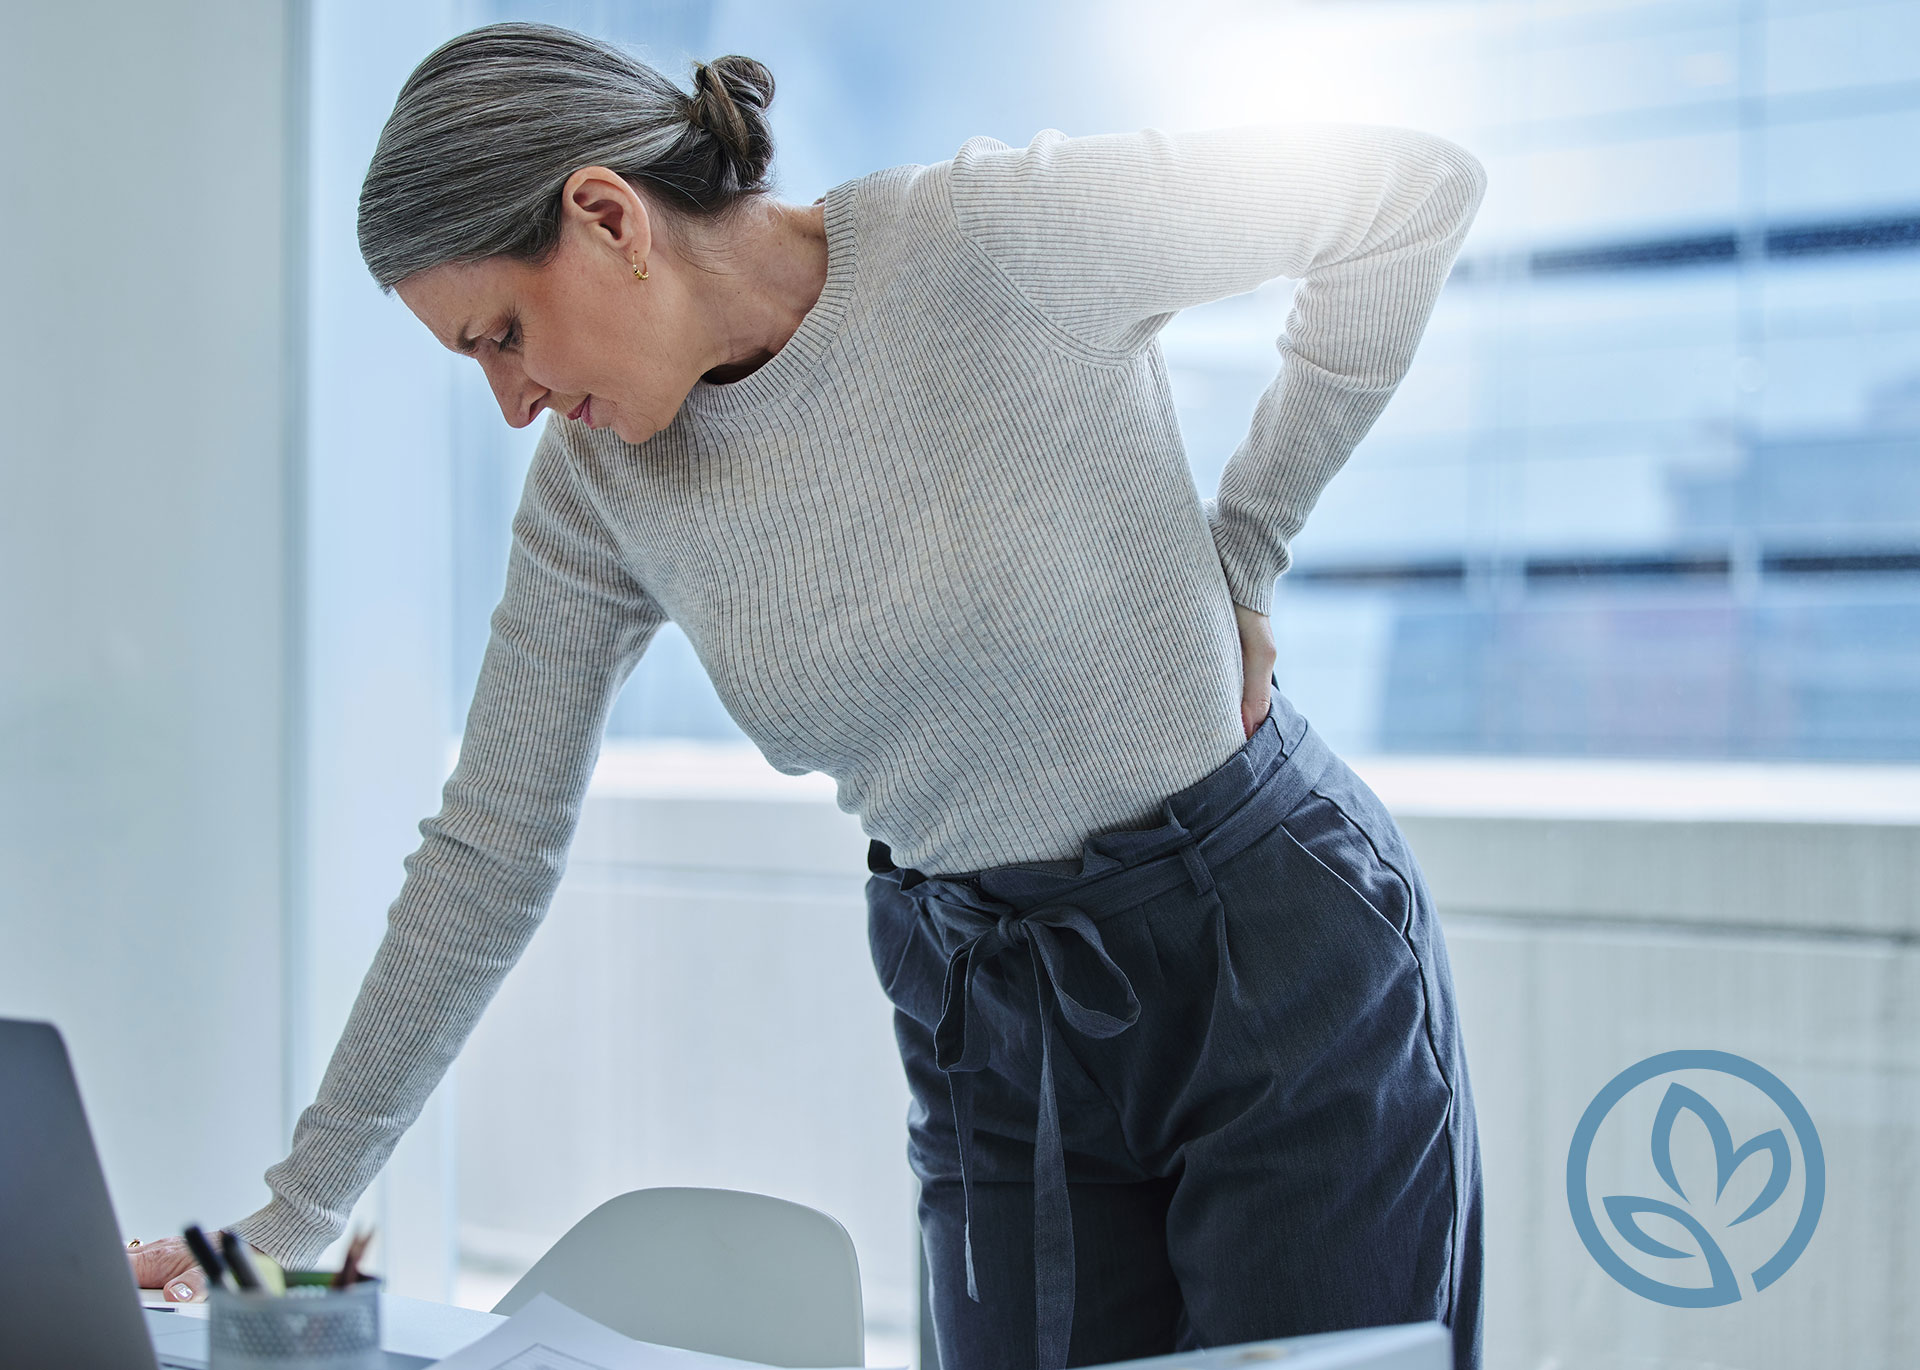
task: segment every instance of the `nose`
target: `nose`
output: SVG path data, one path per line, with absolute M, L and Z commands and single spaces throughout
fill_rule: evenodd
M 497 355 L 480 357 L 481 365 L 506 421 L 513 428 L 524 428 L 533 421 L 538 402 L 550 392 L 531 382 L 519 365 L 518 361 Z

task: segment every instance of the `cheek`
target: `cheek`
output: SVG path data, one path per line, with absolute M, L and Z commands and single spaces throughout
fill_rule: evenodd
M 528 323 L 530 342 L 524 359 L 529 377 L 537 383 L 566 396 L 592 393 L 617 398 L 621 389 L 617 362 L 625 342 L 620 336 L 618 313 L 593 291 L 578 291 L 540 301 L 539 318 Z
M 529 348 L 521 359 L 527 378 L 536 384 L 561 394 L 576 394 L 592 388 L 583 382 L 580 351 L 574 338 L 564 331 L 550 331 L 535 345 Z
M 632 394 L 647 396 L 650 409 L 664 406 L 669 412 L 691 387 L 697 371 L 693 358 L 692 331 L 671 306 L 673 298 L 663 293 L 629 312 L 624 328 L 625 346 L 621 356 L 627 366 Z
M 636 295 L 650 284 L 622 280 L 628 290 L 586 290 L 570 295 L 547 335 L 550 342 L 536 359 L 546 372 L 535 379 L 561 393 L 593 393 L 605 402 L 614 431 L 629 443 L 643 440 L 670 423 L 695 379 L 667 314 Z

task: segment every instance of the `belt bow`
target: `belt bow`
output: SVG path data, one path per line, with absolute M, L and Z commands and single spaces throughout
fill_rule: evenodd
M 933 877 L 921 889 L 936 914 L 967 935 L 949 957 L 943 987 L 941 1013 L 934 1035 L 935 1061 L 948 1079 L 957 1135 L 965 1211 L 964 1254 L 968 1297 L 979 1302 L 971 1242 L 971 1155 L 973 1136 L 973 1076 L 989 1064 L 989 1044 L 977 1021 L 972 998 L 976 979 L 983 966 L 1018 946 L 1025 945 L 1033 968 L 1040 1025 L 1041 1059 L 1034 1150 L 1035 1287 L 1038 1370 L 1060 1370 L 1066 1363 L 1074 1297 L 1074 1246 L 1064 1164 L 1064 1148 L 1053 1070 L 1055 1008 L 1073 1029 L 1089 1038 L 1108 1039 L 1125 1031 L 1139 1019 L 1140 1005 L 1131 983 L 1105 947 L 1094 919 L 1072 904 L 1041 905 L 1023 912 L 972 885 Z M 1119 1012 L 1110 1012 L 1086 1003 L 1088 988 L 1109 993 Z M 1083 990 L 1079 996 L 1068 987 L 1070 978 Z

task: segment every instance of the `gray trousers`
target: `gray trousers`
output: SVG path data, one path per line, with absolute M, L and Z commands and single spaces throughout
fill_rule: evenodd
M 932 876 L 894 866 L 884 843 L 871 844 L 867 890 L 873 962 L 890 1000 L 912 1094 L 908 1156 L 921 1184 L 920 1214 L 942 1370 L 1047 1370 L 1311 1332 L 1432 1319 L 1450 1325 L 1459 1370 L 1480 1366 L 1481 1180 L 1474 1114 L 1444 941 L 1418 863 L 1379 800 L 1276 690 L 1272 714 L 1240 751 L 1212 773 L 1164 801 L 1159 826 L 1093 835 L 1078 858 Z

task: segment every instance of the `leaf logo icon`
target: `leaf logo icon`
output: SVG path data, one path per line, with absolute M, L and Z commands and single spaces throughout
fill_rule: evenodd
M 1654 1256 L 1666 1258 L 1688 1258 L 1695 1254 L 1666 1245 L 1648 1234 L 1636 1221 L 1637 1215 L 1645 1213 L 1659 1214 L 1678 1223 L 1698 1242 L 1699 1254 L 1705 1258 L 1712 1282 L 1710 1288 L 1701 1292 L 1717 1305 L 1737 1301 L 1741 1296 L 1736 1276 L 1719 1245 L 1692 1214 L 1681 1208 L 1663 1201 L 1627 1196 L 1610 1196 L 1602 1200 L 1606 1211 L 1621 1235 L 1634 1247 Z
M 1652 1160 L 1661 1178 L 1683 1201 L 1687 1198 L 1674 1173 L 1670 1150 L 1673 1125 L 1682 1111 L 1692 1111 L 1706 1127 L 1714 1150 L 1716 1169 L 1715 1202 L 1720 1198 L 1736 1169 L 1749 1155 L 1769 1154 L 1772 1167 L 1767 1184 L 1753 1202 L 1730 1225 L 1742 1223 L 1771 1207 L 1785 1190 L 1791 1173 L 1791 1155 L 1785 1135 L 1778 1127 L 1751 1139 L 1736 1150 L 1732 1144 L 1730 1131 L 1717 1109 L 1697 1092 L 1677 1083 L 1671 1083 L 1656 1116 L 1652 1138 Z
M 1662 1261 L 1704 1261 L 1710 1284 L 1667 1284 L 1630 1265 L 1604 1236 L 1589 1198 L 1587 1171 L 1595 1138 L 1607 1116 L 1634 1088 L 1679 1070 L 1712 1071 L 1744 1083 L 1768 1097 L 1786 1120 L 1801 1155 L 1804 1171 L 1800 1211 L 1780 1249 L 1751 1272 L 1754 1291 L 1763 1290 L 1785 1273 L 1806 1247 L 1817 1224 L 1824 1198 L 1824 1158 L 1817 1133 L 1803 1105 L 1777 1077 L 1745 1058 L 1719 1051 L 1674 1051 L 1651 1057 L 1625 1070 L 1600 1091 L 1577 1125 L 1568 1155 L 1567 1192 L 1575 1228 L 1596 1262 L 1624 1287 L 1654 1301 L 1677 1307 L 1719 1307 L 1741 1299 L 1741 1285 L 1727 1252 L 1693 1210 L 1712 1212 L 1743 1165 L 1764 1156 L 1768 1167 L 1764 1185 L 1742 1212 L 1724 1224 L 1729 1230 L 1773 1208 L 1786 1193 L 1794 1171 L 1793 1147 L 1786 1130 L 1775 1126 L 1736 1146 L 1730 1129 L 1718 1108 L 1705 1095 L 1677 1081 L 1669 1081 L 1655 1113 L 1650 1140 L 1652 1168 L 1676 1200 L 1617 1193 L 1598 1200 L 1618 1238 L 1632 1249 Z M 1702 1179 L 1694 1179 L 1696 1193 L 1688 1194 L 1673 1162 L 1673 1133 L 1680 1116 L 1690 1112 L 1704 1129 L 1713 1153 L 1712 1193 Z M 1674 1225 L 1692 1243 L 1692 1251 L 1673 1244 L 1672 1234 L 1657 1236 L 1642 1223 L 1649 1216 Z

